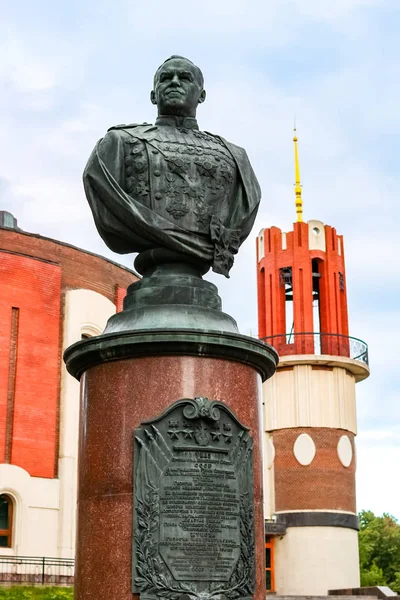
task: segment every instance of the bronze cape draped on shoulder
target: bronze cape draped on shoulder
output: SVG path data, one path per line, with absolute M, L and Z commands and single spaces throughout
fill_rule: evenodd
M 194 257 L 211 265 L 214 271 L 227 276 L 233 263 L 233 256 L 250 232 L 256 216 L 261 195 L 259 185 L 245 150 L 230 143 L 218 136 L 231 154 L 237 166 L 240 183 L 237 194 L 231 203 L 228 217 L 222 221 L 217 214 L 212 215 L 209 235 L 186 230 L 157 213 L 130 196 L 121 186 L 125 161 L 124 141 L 122 136 L 108 134 L 97 143 L 89 159 L 83 175 L 86 196 L 90 205 L 99 234 L 110 249 L 121 254 L 157 248 L 165 248 Z M 147 126 L 125 127 L 123 132 L 143 140 L 141 133 L 145 134 L 151 127 Z

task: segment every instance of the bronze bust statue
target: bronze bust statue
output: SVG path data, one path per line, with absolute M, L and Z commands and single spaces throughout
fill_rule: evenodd
M 189 60 L 180 56 L 171 56 L 155 72 L 151 102 L 157 105 L 158 115 L 154 125 L 146 124 L 118 125 L 110 128 L 105 136 L 96 145 L 84 171 L 84 183 L 86 195 L 92 210 L 98 231 L 109 248 L 118 253 L 138 252 L 144 257 L 151 255 L 154 264 L 168 256 L 180 257 L 182 261 L 196 261 L 203 266 L 203 273 L 212 267 L 214 271 L 227 276 L 239 247 L 249 234 L 257 213 L 260 197 L 260 189 L 245 150 L 228 142 L 220 136 L 199 130 L 196 119 L 197 106 L 206 99 L 202 71 Z

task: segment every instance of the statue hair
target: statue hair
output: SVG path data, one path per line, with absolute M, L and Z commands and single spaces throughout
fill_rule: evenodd
M 200 68 L 192 62 L 192 61 L 185 57 L 180 55 L 172 55 L 164 61 L 158 68 L 155 73 L 154 78 L 154 87 L 158 79 L 158 76 L 159 72 L 166 63 L 171 60 L 176 59 L 180 59 L 185 61 L 194 67 L 196 74 L 197 77 L 203 88 L 204 84 L 204 79 L 203 74 Z

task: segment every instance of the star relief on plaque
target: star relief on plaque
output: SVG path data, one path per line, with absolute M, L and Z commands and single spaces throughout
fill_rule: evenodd
M 224 403 L 202 397 L 179 399 L 160 416 L 144 423 L 135 432 L 134 457 L 135 473 L 133 551 L 133 591 L 148 599 L 167 598 L 171 600 L 224 599 L 250 598 L 254 592 L 254 582 L 253 455 L 253 441 L 248 430 Z
M 214 441 L 229 444 L 232 440 L 232 429 L 229 423 L 222 424 L 218 421 L 210 426 L 207 426 L 203 421 L 195 425 L 191 424 L 186 421 L 170 420 L 169 423 L 169 428 L 167 432 L 171 439 L 191 439 L 201 446 L 207 446 L 211 440 Z

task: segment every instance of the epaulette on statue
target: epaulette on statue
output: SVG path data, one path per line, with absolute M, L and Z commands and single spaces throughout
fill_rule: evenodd
M 143 123 L 121 124 L 116 125 L 109 128 L 107 131 L 115 130 L 120 129 L 125 129 L 137 127 L 142 126 L 148 126 L 152 124 L 150 124 L 145 122 Z

